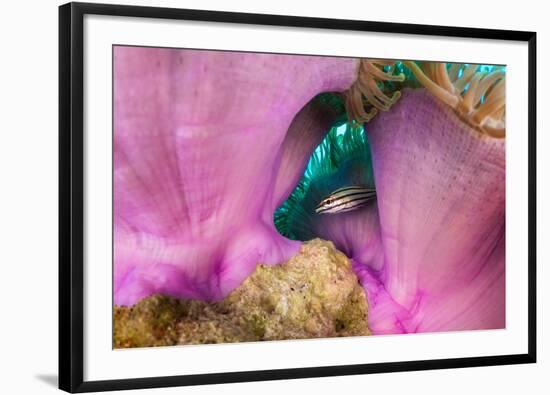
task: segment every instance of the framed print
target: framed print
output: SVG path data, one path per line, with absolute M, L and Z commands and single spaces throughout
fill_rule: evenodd
M 535 167 L 536 33 L 527 32 L 99 4 L 69 3 L 59 8 L 60 193 L 59 388 L 69 392 L 82 392 L 525 363 L 536 362 L 536 171 Z

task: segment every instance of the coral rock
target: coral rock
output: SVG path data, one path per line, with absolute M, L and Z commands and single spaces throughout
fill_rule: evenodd
M 115 347 L 135 347 L 273 340 L 315 338 L 370 335 L 367 322 L 368 307 L 364 291 L 352 269 L 350 260 L 343 254 L 335 249 L 332 243 L 316 239 L 302 245 L 300 252 L 284 264 L 274 266 L 259 264 L 252 276 L 220 302 L 212 303 L 196 300 L 181 300 L 159 295 L 146 298 L 131 307 L 115 307 Z

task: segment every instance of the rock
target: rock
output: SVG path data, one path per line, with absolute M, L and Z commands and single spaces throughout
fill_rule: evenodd
M 316 239 L 303 244 L 298 254 L 281 265 L 270 266 L 259 264 L 253 274 L 223 300 L 216 303 L 193 300 L 181 300 L 165 296 L 155 295 L 144 299 L 131 307 L 114 307 L 114 340 L 116 348 L 157 346 L 293 339 L 319 338 L 345 336 L 361 336 L 370 335 L 367 323 L 368 308 L 364 291 L 351 267 L 351 263 L 345 255 L 335 249 L 331 242 Z

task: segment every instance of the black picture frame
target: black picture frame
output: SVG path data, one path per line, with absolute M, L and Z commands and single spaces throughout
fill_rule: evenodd
M 84 392 L 256 381 L 392 372 L 530 363 L 536 362 L 536 33 L 532 32 L 389 23 L 302 17 L 134 6 L 81 3 L 69 3 L 59 7 L 59 388 L 69 392 Z M 528 241 L 528 352 L 523 354 L 428 360 L 272 370 L 250 371 L 97 381 L 84 381 L 83 372 L 83 297 L 84 275 L 83 271 L 84 195 L 83 76 L 83 18 L 87 14 L 246 24 L 253 24 L 288 27 L 302 27 L 357 31 L 518 41 L 528 43 L 528 109 Z

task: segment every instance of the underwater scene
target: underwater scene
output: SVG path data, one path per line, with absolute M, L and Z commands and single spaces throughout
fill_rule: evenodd
M 120 46 L 113 47 L 113 241 L 113 347 L 118 348 L 438 332 L 505 328 L 505 66 L 392 59 L 379 59 Z

